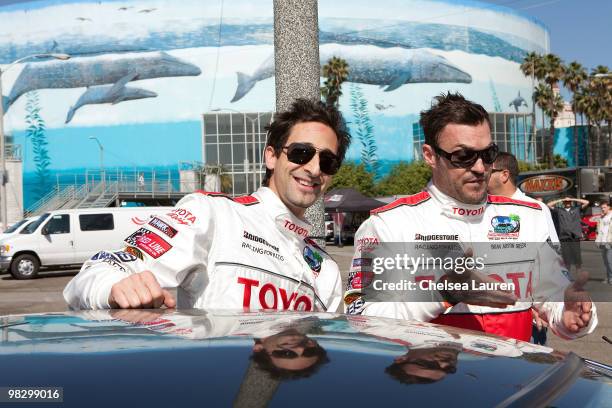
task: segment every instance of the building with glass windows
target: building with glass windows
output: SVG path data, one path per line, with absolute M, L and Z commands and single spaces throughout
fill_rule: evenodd
M 243 195 L 253 193 L 261 184 L 266 170 L 262 160 L 266 139 L 265 126 L 271 122 L 272 112 L 241 113 L 237 112 L 212 112 L 203 115 L 202 156 L 206 165 L 218 165 L 222 167 L 223 173 L 231 178 L 232 190 L 227 192 L 233 195 Z
M 542 135 L 540 134 L 536 137 L 533 126 L 533 115 L 525 113 L 495 113 L 489 113 L 489 119 L 491 123 L 491 135 L 493 140 L 498 146 L 500 150 L 514 154 L 518 160 L 534 163 L 541 160 L 544 153 L 542 146 Z M 412 126 L 413 136 L 413 152 L 415 160 L 422 160 L 422 147 L 425 141 L 423 130 L 419 123 L 415 122 Z

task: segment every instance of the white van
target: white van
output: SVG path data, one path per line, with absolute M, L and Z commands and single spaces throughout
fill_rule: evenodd
M 21 220 L 15 223 L 10 226 L 0 234 L 0 240 L 1 240 L 10 236 L 18 233 L 29 224 L 33 222 L 39 218 L 39 216 L 31 216 L 33 217 L 28 217 Z
M 8 270 L 17 279 L 32 279 L 38 274 L 40 267 L 79 265 L 101 250 L 120 248 L 123 240 L 141 225 L 146 224 L 153 215 L 168 213 L 173 207 L 140 207 L 120 208 L 111 207 L 107 208 L 57 210 L 42 214 L 37 220 L 26 225 L 17 233 L 0 239 L 0 271 Z

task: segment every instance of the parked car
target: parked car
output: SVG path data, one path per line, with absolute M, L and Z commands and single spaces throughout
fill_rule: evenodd
M 322 313 L 242 312 L 191 310 L 178 311 L 142 310 L 113 310 L 0 317 L 0 330 L 3 336 L 0 342 L 0 383 L 5 385 L 3 398 L 9 390 L 38 387 L 45 392 L 45 405 L 72 407 L 155 406 L 164 407 L 286 407 L 363 407 L 386 406 L 445 407 L 605 407 L 612 401 L 611 367 L 546 347 L 471 331 L 419 322 Z M 35 402 L 22 397 L 20 401 Z
M 17 233 L 0 239 L 0 270 L 8 270 L 17 279 L 31 279 L 36 277 L 41 267 L 79 265 L 102 249 L 114 249 L 120 246 L 123 239 L 136 229 L 138 225 L 146 224 L 153 214 L 169 211 L 172 207 L 134 207 L 132 208 L 105 208 L 57 210 L 42 214 L 38 219 L 26 225 Z

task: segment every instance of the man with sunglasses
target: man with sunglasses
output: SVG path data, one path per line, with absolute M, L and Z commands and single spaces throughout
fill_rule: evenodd
M 591 332 L 597 323 L 590 298 L 583 291 L 572 288 L 564 298 L 552 298 L 567 289 L 568 282 L 562 274 L 547 271 L 559 267 L 558 254 L 546 243 L 549 239 L 548 229 L 536 227 L 547 223 L 541 207 L 537 204 L 487 194 L 487 186 L 498 150 L 491 138 L 489 118 L 484 108 L 454 93 L 438 96 L 432 108 L 421 113 L 421 122 L 425 135 L 423 158 L 432 170 L 432 179 L 423 192 L 403 198 L 373 211 L 371 216 L 360 228 L 356 236 L 356 249 L 351 268 L 345 297 L 346 311 L 350 313 L 428 321 L 487 332 L 528 341 L 531 334 L 531 310 L 532 305 L 546 318 L 554 332 L 565 338 L 571 338 Z M 420 255 L 424 247 L 432 248 L 452 245 L 463 248 L 463 259 L 480 259 L 481 266 L 458 271 L 430 268 L 429 264 L 422 264 L 404 277 L 413 280 L 420 292 L 409 286 L 402 293 L 401 301 L 368 301 L 368 291 L 379 290 L 363 276 L 376 270 L 370 267 L 377 261 L 373 255 L 376 251 L 390 248 L 391 243 L 404 243 L 406 248 L 415 248 L 412 255 Z M 487 290 L 473 290 L 482 284 L 494 287 Z M 488 285 L 491 281 L 507 283 L 506 289 L 498 284 Z M 429 296 L 429 302 L 421 301 L 423 295 Z M 420 281 L 433 282 L 424 286 Z
M 342 162 L 350 140 L 340 113 L 318 102 L 297 99 L 288 111 L 279 113 L 268 127 L 268 138 L 265 150 L 266 173 L 263 186 L 250 196 L 233 198 L 220 194 L 198 192 L 184 197 L 173 211 L 153 218 L 125 239 L 123 250 L 101 252 L 85 263 L 80 272 L 65 288 L 64 296 L 71 308 L 82 309 L 174 307 L 177 303 L 167 288 L 177 288 L 179 308 L 300 310 L 305 311 L 336 311 L 341 299 L 341 280 L 337 264 L 308 237 L 311 227 L 304 219 L 304 213 L 324 192 Z

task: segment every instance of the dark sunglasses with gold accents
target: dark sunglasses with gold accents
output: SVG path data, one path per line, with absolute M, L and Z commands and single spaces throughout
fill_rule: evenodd
M 447 152 L 436 146 L 433 147 L 434 151 L 439 155 L 447 159 L 454 167 L 463 168 L 468 168 L 474 165 L 479 158 L 482 158 L 484 164 L 490 165 L 494 163 L 499 152 L 498 147 L 494 142 L 486 148 L 481 150 L 463 149 L 452 152 Z
M 340 161 L 339 157 L 328 149 L 318 149 L 309 143 L 299 143 L 295 142 L 283 147 L 283 150 L 286 150 L 287 157 L 289 161 L 295 164 L 303 165 L 311 161 L 315 154 L 319 153 L 319 166 L 321 171 L 329 175 L 333 175 L 338 172 L 340 165 Z

